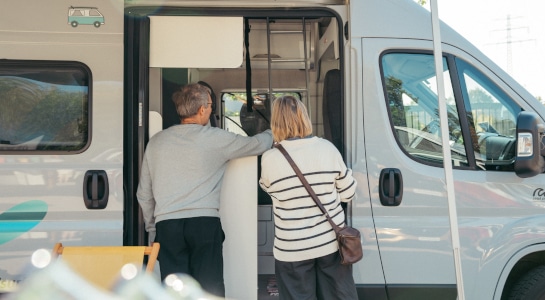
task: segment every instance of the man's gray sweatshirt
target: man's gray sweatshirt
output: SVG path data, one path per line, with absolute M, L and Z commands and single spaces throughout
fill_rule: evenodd
M 259 155 L 272 147 L 272 136 L 269 130 L 251 137 L 246 137 L 213 127 L 194 124 L 182 124 L 173 126 L 158 133 L 150 140 L 145 151 L 137 194 L 138 201 L 142 209 L 147 232 L 155 230 L 155 223 L 163 220 L 206 216 L 219 217 L 219 204 L 222 179 L 229 160 L 246 156 Z

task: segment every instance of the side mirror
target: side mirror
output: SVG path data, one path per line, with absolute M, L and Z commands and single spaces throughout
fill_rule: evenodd
M 528 178 L 545 172 L 545 126 L 540 118 L 536 113 L 523 111 L 518 115 L 517 124 L 517 153 L 514 167 L 516 175 L 522 178 Z

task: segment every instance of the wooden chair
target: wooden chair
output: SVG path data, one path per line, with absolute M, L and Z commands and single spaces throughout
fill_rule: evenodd
M 53 254 L 54 257 L 58 257 L 73 270 L 86 280 L 98 287 L 108 290 L 113 286 L 120 275 L 120 271 L 124 265 L 131 263 L 137 266 L 140 272 L 143 267 L 145 254 L 148 258 L 145 272 L 149 273 L 153 272 L 160 246 L 159 243 L 153 243 L 150 247 L 142 246 L 63 246 L 61 242 L 54 245 Z

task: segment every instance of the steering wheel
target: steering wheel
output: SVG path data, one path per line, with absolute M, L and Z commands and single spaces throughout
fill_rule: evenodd
M 428 133 L 433 135 L 440 136 L 440 124 L 439 120 L 435 119 L 434 119 L 425 126 L 421 131 L 424 132 Z M 458 142 L 462 136 L 461 130 L 457 129 L 455 129 L 451 131 L 449 129 L 449 139 L 450 141 L 454 141 L 454 144 Z M 411 148 L 415 148 L 420 144 L 423 139 L 425 139 L 424 135 L 417 135 L 410 141 L 409 146 Z

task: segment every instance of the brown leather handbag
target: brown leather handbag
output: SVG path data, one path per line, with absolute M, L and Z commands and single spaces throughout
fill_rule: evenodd
M 362 259 L 363 254 L 361 240 L 360 232 L 356 229 L 350 226 L 340 227 L 333 221 L 328 213 L 306 179 L 290 156 L 282 145 L 276 142 L 275 146 L 286 158 L 299 178 L 309 194 L 323 213 L 333 228 L 336 235 L 339 247 L 339 252 L 341 259 L 341 264 L 346 265 L 350 265 L 355 263 Z

